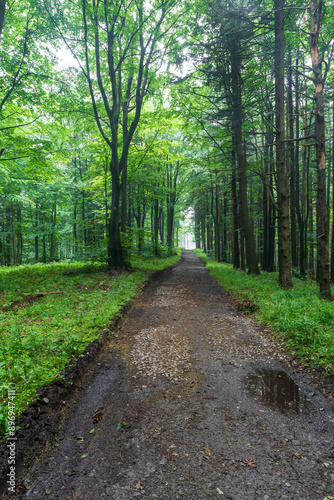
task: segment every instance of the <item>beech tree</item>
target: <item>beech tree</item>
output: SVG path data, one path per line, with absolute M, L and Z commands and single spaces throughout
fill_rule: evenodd
M 108 235 L 108 266 L 122 267 L 126 263 L 120 235 L 120 205 L 122 196 L 124 218 L 127 212 L 126 203 L 127 164 L 130 145 L 141 115 L 144 99 L 153 84 L 154 79 L 162 64 L 164 55 L 169 44 L 173 43 L 173 29 L 182 13 L 175 7 L 179 4 L 174 0 L 159 0 L 148 4 L 141 0 L 135 3 L 127 0 L 116 3 L 109 0 L 77 0 L 74 10 L 73 2 L 57 1 L 51 4 L 44 0 L 45 5 L 63 40 L 76 59 L 87 82 L 95 119 L 99 132 L 111 151 L 110 170 L 112 181 L 112 207 Z M 67 12 L 73 13 L 68 20 L 62 14 Z M 161 40 L 165 40 L 165 46 L 161 45 Z

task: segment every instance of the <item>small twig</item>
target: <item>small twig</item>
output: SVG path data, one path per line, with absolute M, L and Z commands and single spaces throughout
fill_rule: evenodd
M 64 291 L 54 291 L 52 292 L 40 292 L 36 293 L 33 297 L 43 297 L 44 295 L 55 294 L 64 294 Z

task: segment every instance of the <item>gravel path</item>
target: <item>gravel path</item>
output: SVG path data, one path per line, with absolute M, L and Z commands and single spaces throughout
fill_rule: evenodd
M 208 499 L 264 500 L 285 499 L 334 499 L 334 446 L 333 437 L 334 417 L 329 400 L 320 393 L 305 373 L 301 372 L 273 342 L 264 330 L 236 311 L 231 301 L 193 252 L 186 251 L 178 265 L 166 271 L 142 293 L 120 324 L 112 340 L 99 358 L 90 377 L 86 379 L 67 413 L 55 445 L 46 451 L 31 468 L 27 466 L 21 483 L 26 488 L 15 498 L 34 499 L 88 500 L 175 499 L 195 500 Z

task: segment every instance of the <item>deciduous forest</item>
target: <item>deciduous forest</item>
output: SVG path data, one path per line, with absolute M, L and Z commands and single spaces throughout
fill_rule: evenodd
M 0 257 L 2 266 L 39 262 L 86 259 L 107 260 L 109 267 L 126 267 L 128 251 L 153 251 L 156 256 L 178 244 L 191 215 L 196 244 L 218 261 L 228 262 L 251 273 L 279 270 L 279 282 L 284 289 L 292 288 L 291 273 L 317 278 L 322 296 L 331 301 L 330 281 L 334 281 L 333 185 L 334 181 L 332 37 L 333 5 L 329 2 L 241 1 L 179 1 L 137 2 L 25 0 L 21 2 L 1 0 L 1 47 L 1 128 Z
M 24 342 L 30 353 L 26 364 L 5 373 L 10 379 L 29 378 L 33 383 L 27 398 L 36 390 L 36 373 L 30 375 L 36 350 L 47 349 L 53 357 L 56 372 L 65 364 L 61 359 L 80 352 L 77 324 L 65 327 L 70 334 L 46 345 L 42 332 L 38 340 L 22 332 L 17 315 L 7 316 L 16 300 L 27 305 L 42 297 L 50 298 L 49 324 L 55 332 L 67 316 L 63 294 L 66 279 L 54 276 L 89 273 L 71 288 L 71 297 L 78 293 L 74 308 L 83 322 L 85 342 L 95 337 L 87 333 L 87 316 L 83 309 L 93 311 L 92 328 L 105 326 L 107 319 L 94 308 L 104 304 L 100 296 L 83 303 L 85 291 L 92 287 L 102 293 L 107 285 L 102 274 L 91 277 L 91 265 L 97 273 L 107 268 L 111 276 L 134 270 L 134 262 L 143 267 L 129 275 L 138 284 L 147 258 L 157 259 L 151 270 L 159 268 L 158 258 L 174 259 L 187 234 L 193 233 L 194 245 L 206 260 L 229 264 L 230 281 L 244 280 L 253 294 L 256 279 L 272 275 L 281 292 L 297 287 L 317 286 L 317 304 L 331 302 L 334 277 L 334 71 L 332 66 L 334 30 L 334 5 L 333 1 L 230 0 L 0 0 L 0 272 L 4 291 L 1 313 L 11 333 L 7 356 L 15 358 Z M 330 349 L 326 356 L 315 347 L 318 363 L 327 366 L 334 351 L 329 332 L 321 349 Z M 315 309 L 325 316 L 311 321 L 321 329 L 334 312 L 316 305 Z M 47 269 L 43 287 L 33 281 L 43 267 Z M 300 327 L 313 346 L 311 322 Z M 44 319 L 39 312 L 33 328 Z M 48 361 L 40 374 L 44 381 Z

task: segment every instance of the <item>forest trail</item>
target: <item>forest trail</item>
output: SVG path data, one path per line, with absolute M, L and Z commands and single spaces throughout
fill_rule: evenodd
M 192 251 L 184 251 L 180 263 L 161 273 L 133 304 L 118 327 L 113 338 L 99 358 L 91 376 L 84 382 L 67 414 L 55 446 L 45 452 L 30 470 L 26 469 L 23 481 L 28 491 L 16 496 L 25 499 L 97 500 L 102 499 L 129 500 L 137 498 L 194 500 L 224 498 L 239 500 L 310 499 L 331 499 L 334 494 L 334 445 L 333 438 L 334 416 L 328 401 L 312 384 L 307 375 L 288 362 L 288 358 L 253 321 L 239 313 L 226 293 L 208 273 L 201 261 Z M 261 401 L 262 395 L 273 401 Z

